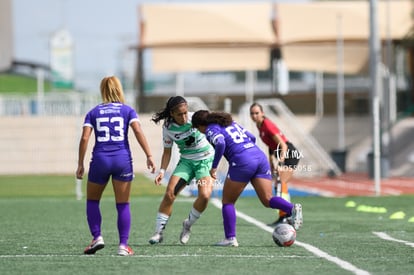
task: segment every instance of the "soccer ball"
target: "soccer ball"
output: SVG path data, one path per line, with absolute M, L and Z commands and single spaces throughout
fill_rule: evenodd
M 285 223 L 279 223 L 275 228 L 272 235 L 274 241 L 278 246 L 282 247 L 286 247 L 290 246 L 295 242 L 296 238 L 296 231 L 292 225 Z

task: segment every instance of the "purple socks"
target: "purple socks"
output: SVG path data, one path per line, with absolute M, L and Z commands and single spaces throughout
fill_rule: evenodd
M 125 203 L 117 203 L 116 206 L 118 214 L 118 218 L 117 223 L 119 235 L 120 244 L 128 245 L 129 233 L 130 233 L 131 219 L 130 206 L 129 202 Z M 91 233 L 94 239 L 98 238 L 101 234 L 101 226 L 102 218 L 99 206 L 99 201 L 93 200 L 87 200 L 86 210 L 87 220 L 89 227 Z
M 279 209 L 283 211 L 289 216 L 290 216 L 292 212 L 293 204 L 286 200 L 280 197 L 272 197 L 269 202 L 269 204 L 270 208 L 275 209 Z
M 100 210 L 99 205 L 99 201 L 95 200 L 87 200 L 86 209 L 87 220 L 89 227 L 91 233 L 94 239 L 98 238 L 101 234 L 101 225 L 102 219 Z
M 116 206 L 118 214 L 118 218 L 117 222 L 119 235 L 120 244 L 124 245 L 128 245 L 128 241 L 131 224 L 131 219 L 130 206 L 128 202 L 126 203 L 117 203 Z
M 225 236 L 227 239 L 236 236 L 236 213 L 235 209 L 234 204 L 223 204 L 222 209 L 222 213 L 224 229 Z

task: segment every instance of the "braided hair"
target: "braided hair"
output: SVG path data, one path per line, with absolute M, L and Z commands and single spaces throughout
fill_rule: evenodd
M 224 112 L 210 112 L 206 110 L 200 110 L 196 112 L 195 112 L 192 117 L 192 124 L 195 128 L 199 126 L 206 126 L 210 124 L 218 124 L 221 126 L 226 127 L 230 125 L 233 121 L 231 114 Z
M 156 113 L 152 116 L 152 121 L 156 123 L 157 124 L 162 120 L 164 120 L 164 124 L 167 125 L 173 120 L 171 113 L 173 111 L 179 106 L 182 104 L 187 104 L 187 102 L 183 97 L 179 96 L 174 96 L 176 97 L 170 97 L 167 102 L 165 108 Z

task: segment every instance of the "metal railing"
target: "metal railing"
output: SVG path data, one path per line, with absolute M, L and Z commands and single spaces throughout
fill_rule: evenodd
M 76 92 L 55 92 L 46 94 L 44 96 L 40 97 L 35 94 L 27 96 L 28 95 L 4 95 L 0 96 L 0 116 L 74 116 L 83 115 L 102 101 L 100 94 L 84 94 Z M 130 93 L 125 95 L 127 104 L 134 106 L 134 97 Z

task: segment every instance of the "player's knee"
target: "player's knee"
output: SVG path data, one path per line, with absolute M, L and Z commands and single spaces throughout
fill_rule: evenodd
M 172 204 L 174 201 L 176 197 L 177 196 L 173 193 L 175 192 L 167 191 L 164 196 L 164 201 Z
M 205 191 L 203 192 L 199 192 L 198 197 L 199 199 L 203 201 L 208 202 L 209 199 L 211 195 L 211 192 L 209 191 Z

